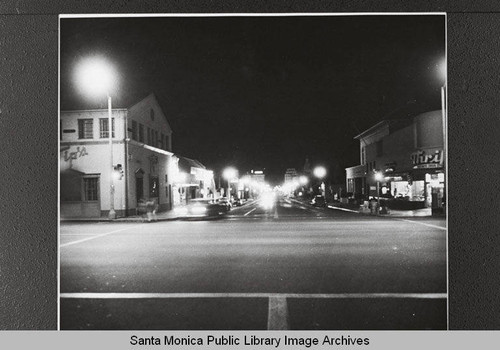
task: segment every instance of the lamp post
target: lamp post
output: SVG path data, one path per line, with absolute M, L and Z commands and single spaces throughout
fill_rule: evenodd
M 236 177 L 237 171 L 237 170 L 231 167 L 227 167 L 229 168 L 224 169 L 223 173 L 223 177 L 227 180 L 227 186 L 228 184 L 227 191 L 227 196 L 229 202 L 231 200 L 230 195 L 230 180 L 234 179 Z
M 116 219 L 116 213 L 114 207 L 114 194 L 115 190 L 114 185 L 114 176 L 113 155 L 112 132 L 112 98 L 108 92 L 108 129 L 109 143 L 110 163 L 111 167 L 110 172 L 111 176 L 110 177 L 110 208 L 108 216 L 109 219 Z
M 324 186 L 322 179 L 326 176 L 327 171 L 325 167 L 321 166 L 318 166 L 314 168 L 313 172 L 314 176 L 320 180 L 321 181 L 321 185 Z M 321 190 L 323 197 L 325 197 L 325 194 L 324 187 L 322 187 Z
M 379 215 L 380 201 L 380 181 L 384 180 L 383 179 L 383 174 L 380 172 L 375 172 L 376 187 L 377 195 L 377 202 L 376 215 Z
M 109 168 L 110 196 L 110 207 L 108 215 L 108 219 L 116 219 L 116 213 L 114 207 L 114 175 L 112 129 L 112 103 L 111 92 L 116 84 L 116 75 L 112 66 L 108 61 L 103 58 L 98 56 L 90 57 L 83 60 L 77 65 L 75 73 L 75 78 L 78 88 L 85 94 L 95 98 L 99 98 L 105 94 L 107 96 L 108 108 L 108 133 L 110 160 Z

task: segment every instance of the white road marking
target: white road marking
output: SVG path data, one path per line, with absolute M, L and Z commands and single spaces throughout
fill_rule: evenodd
M 289 330 L 289 319 L 288 312 L 287 301 L 286 297 L 278 297 L 274 296 L 269 298 L 268 305 L 268 319 L 267 330 Z
M 359 299 L 363 298 L 374 299 L 389 298 L 412 299 L 442 299 L 447 298 L 447 293 L 345 293 L 315 294 L 311 293 L 307 294 L 287 293 L 134 293 L 61 293 L 59 298 L 74 299 L 157 299 L 180 298 L 279 298 L 288 298 L 301 299 L 305 298 L 324 299 Z
M 86 238 L 70 242 L 62 244 L 60 244 L 60 248 L 76 244 L 95 239 L 112 234 L 114 233 L 123 231 L 140 226 L 141 225 L 136 225 L 128 227 L 125 228 L 112 231 Z
M 258 208 L 255 208 L 251 210 L 244 214 L 244 216 L 247 216 L 248 215 L 257 209 Z
M 332 206 L 328 206 L 328 208 L 338 210 L 349 212 L 358 213 L 360 212 L 353 210 L 345 208 L 343 208 Z
M 426 226 L 443 230 L 446 230 L 446 227 L 442 227 L 437 225 L 430 224 L 417 221 L 410 220 L 406 219 L 398 219 L 396 220 L 404 221 L 412 223 L 415 223 Z

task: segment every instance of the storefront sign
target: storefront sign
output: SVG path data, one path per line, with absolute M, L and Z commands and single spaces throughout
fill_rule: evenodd
M 420 150 L 411 155 L 411 159 L 413 164 L 413 169 L 432 168 L 438 168 L 442 167 L 443 161 L 443 150 L 436 150 L 432 152 Z
M 64 151 L 64 161 L 68 162 L 69 160 L 70 164 L 70 168 L 72 164 L 72 161 L 84 156 L 88 155 L 88 154 L 85 147 L 77 147 L 75 152 L 69 152 L 68 150 Z

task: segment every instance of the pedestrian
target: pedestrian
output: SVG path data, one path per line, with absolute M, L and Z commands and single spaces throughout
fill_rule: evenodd
M 146 203 L 147 212 L 147 216 L 148 222 L 155 221 L 157 221 L 156 213 L 157 207 L 156 203 L 154 199 L 149 199 Z

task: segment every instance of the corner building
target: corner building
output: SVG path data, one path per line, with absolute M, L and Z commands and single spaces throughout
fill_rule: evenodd
M 118 217 L 133 215 L 137 214 L 140 199 L 153 200 L 158 204 L 158 211 L 170 210 L 172 206 L 172 190 L 173 180 L 171 174 L 175 161 L 171 148 L 172 130 L 154 94 L 152 94 L 127 109 L 112 109 L 112 148 L 109 143 L 108 110 L 60 111 L 60 208 L 61 218 L 82 217 L 107 217 L 111 206 L 111 178 L 114 185 L 114 208 Z M 113 152 L 113 166 L 110 162 L 110 152 Z
M 411 118 L 396 120 L 383 120 L 355 137 L 360 143 L 360 165 L 346 168 L 347 192 L 360 201 L 379 196 L 387 200 L 389 207 L 396 209 L 411 209 L 432 208 L 433 212 L 444 211 L 445 203 L 445 160 L 443 117 L 441 109 L 420 114 Z M 379 193 L 377 193 L 377 181 L 375 177 L 375 172 L 381 172 L 384 178 L 379 181 Z

